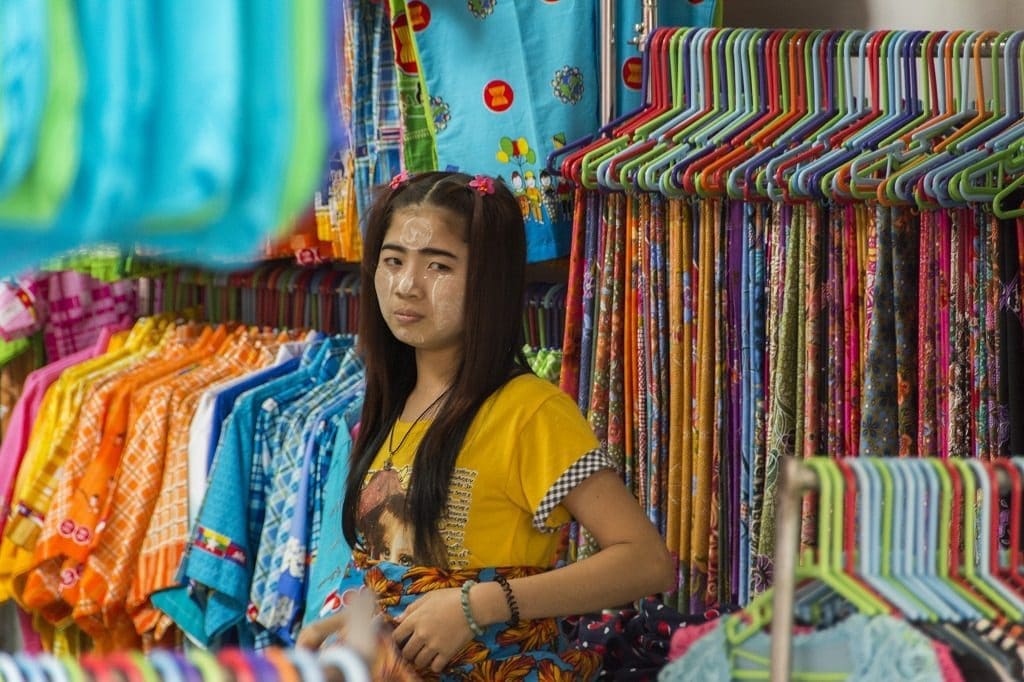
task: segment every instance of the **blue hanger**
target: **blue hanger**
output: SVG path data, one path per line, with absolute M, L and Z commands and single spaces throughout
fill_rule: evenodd
M 858 510 L 859 549 L 861 553 L 861 578 L 879 594 L 899 609 L 909 620 L 925 620 L 926 611 L 915 598 L 889 579 L 890 573 L 885 561 L 888 553 L 882 544 L 882 535 L 884 494 L 878 472 L 867 458 L 849 458 L 848 463 L 856 474 L 863 501 Z
M 939 532 L 940 518 L 944 507 L 939 476 L 931 462 L 923 459 L 905 459 L 912 474 L 917 477 L 920 488 L 924 493 L 920 510 L 928 510 L 927 514 L 920 514 L 926 521 L 924 533 L 919 535 L 920 546 L 923 550 L 921 570 L 925 581 L 959 614 L 961 620 L 976 620 L 984 615 L 952 587 L 952 582 L 948 580 L 948 567 L 939 555 Z
M 1019 50 L 1024 33 L 1018 32 L 1005 32 L 993 43 L 991 60 L 993 93 L 1002 91 L 1004 96 L 1001 103 L 998 97 L 993 97 L 992 108 L 998 115 L 975 128 L 974 132 L 955 141 L 943 152 L 955 156 L 949 162 L 925 174 L 922 182 L 927 194 L 936 198 L 942 207 L 952 207 L 962 204 L 962 197 L 954 196 L 952 192 L 959 183 L 954 180 L 955 176 L 974 163 L 977 158 L 971 152 L 988 151 L 987 144 L 998 137 L 1020 120 L 1019 104 L 1015 89 L 1010 86 L 1016 60 L 1010 55 Z M 1005 39 L 1005 47 L 1001 51 L 998 46 Z

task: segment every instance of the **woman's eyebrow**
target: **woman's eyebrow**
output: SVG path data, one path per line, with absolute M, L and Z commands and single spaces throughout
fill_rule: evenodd
M 425 255 L 432 256 L 442 256 L 457 260 L 458 256 L 452 252 L 434 247 L 426 247 L 419 249 L 412 249 L 412 250 Z M 411 250 L 406 247 L 391 243 L 386 243 L 382 245 L 381 250 L 392 250 L 404 254 Z

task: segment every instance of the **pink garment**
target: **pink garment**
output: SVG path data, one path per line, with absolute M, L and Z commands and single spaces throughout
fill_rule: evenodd
M 100 281 L 78 272 L 51 273 L 47 278 L 44 293 L 47 303 L 47 313 L 43 328 L 43 336 L 48 360 L 54 360 L 93 346 L 103 327 L 114 325 L 128 326 L 133 322 L 137 315 L 137 293 L 134 281 L 126 280 L 111 282 Z
M 965 682 L 961 672 L 956 665 L 949 647 L 936 640 L 932 640 L 932 645 L 935 652 L 938 665 L 942 675 L 943 682 Z
M 67 356 L 33 372 L 26 378 L 22 393 L 14 407 L 0 447 L 0 535 L 2 533 L 10 511 L 9 504 L 16 475 L 26 450 L 30 433 L 46 390 L 66 369 L 105 352 L 113 332 L 118 331 L 122 326 L 103 328 L 92 347 Z
M 32 617 L 28 614 L 19 606 L 16 608 L 22 637 L 23 651 L 29 654 L 38 654 L 43 652 L 43 646 L 39 635 L 32 626 Z
M 0 282 L 0 336 L 7 341 L 27 337 L 41 328 L 48 360 L 53 361 L 91 347 L 104 327 L 130 324 L 137 317 L 138 297 L 135 281 L 129 280 L 103 282 L 76 271 L 41 273 L 15 282 L 7 281 Z
M 718 624 L 718 618 L 699 625 L 688 625 L 677 630 L 673 635 L 670 641 L 668 660 L 673 661 L 683 656 L 695 642 L 716 628 Z

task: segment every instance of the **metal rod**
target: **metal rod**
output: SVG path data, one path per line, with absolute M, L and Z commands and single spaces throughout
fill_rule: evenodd
M 616 103 L 616 82 L 617 64 L 616 53 L 615 0 L 601 0 L 600 11 L 600 32 L 601 36 L 600 73 L 600 119 L 602 127 L 613 120 Z
M 781 462 L 780 473 L 780 484 L 777 490 L 775 559 L 773 568 L 774 582 L 773 586 L 772 635 L 770 643 L 770 678 L 772 682 L 789 682 L 791 667 L 791 636 L 793 625 L 793 607 L 795 588 L 795 570 L 799 540 L 802 496 L 808 491 L 817 487 L 818 481 L 816 473 L 803 465 L 797 457 L 784 457 Z

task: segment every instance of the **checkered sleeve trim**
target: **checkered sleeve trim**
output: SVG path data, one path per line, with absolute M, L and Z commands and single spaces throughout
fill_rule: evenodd
M 547 522 L 552 512 L 572 490 L 592 474 L 604 469 L 618 470 L 617 466 L 602 448 L 597 448 L 588 452 L 567 469 L 552 486 L 539 504 L 533 515 L 533 527 L 540 532 L 549 533 L 554 532 L 558 529 L 547 526 Z

